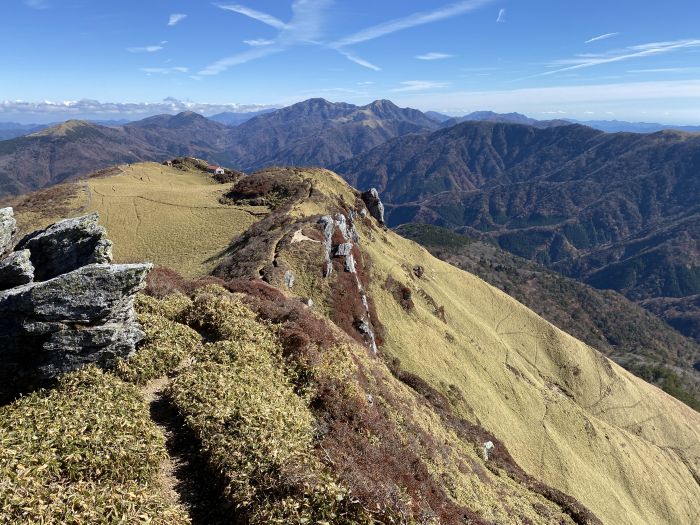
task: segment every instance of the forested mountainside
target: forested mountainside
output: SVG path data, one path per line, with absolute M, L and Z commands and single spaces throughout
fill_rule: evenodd
M 431 134 L 398 138 L 335 167 L 352 184 L 377 187 L 388 203 L 387 214 L 389 225 L 413 222 L 436 224 L 480 238 L 492 239 L 501 247 L 517 255 L 533 260 L 599 288 L 612 288 L 637 301 L 660 297 L 682 297 L 700 293 L 699 227 L 698 200 L 700 193 L 700 135 L 668 131 L 645 135 L 624 133 L 607 134 L 577 125 L 539 129 L 519 124 L 466 123 Z

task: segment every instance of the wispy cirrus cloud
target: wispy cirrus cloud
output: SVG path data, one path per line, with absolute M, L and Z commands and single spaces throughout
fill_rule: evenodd
M 436 9 L 432 11 L 420 12 L 372 26 L 336 40 L 324 41 L 323 36 L 327 8 L 332 4 L 332 0 L 295 0 L 292 4 L 293 17 L 289 22 L 285 22 L 274 16 L 240 4 L 213 4 L 220 8 L 237 13 L 259 21 L 280 31 L 273 41 L 262 46 L 257 46 L 247 41 L 248 44 L 263 49 L 252 49 L 220 60 L 201 70 L 200 75 L 216 75 L 236 65 L 243 64 L 276 53 L 284 51 L 292 46 L 310 44 L 335 50 L 354 63 L 374 71 L 380 71 L 380 67 L 365 59 L 349 48 L 354 45 L 372 40 L 393 33 L 421 25 L 439 21 L 466 13 L 493 2 L 495 0 L 462 0 Z
M 176 13 L 174 14 L 170 14 L 168 22 L 168 26 L 174 26 L 185 19 L 189 15 Z
M 506 14 L 507 12 L 505 8 L 501 8 L 499 11 L 496 22 L 499 23 L 504 23 L 506 20 Z
M 389 90 L 394 93 L 409 92 L 430 91 L 430 90 L 447 88 L 450 83 L 436 81 L 414 80 L 400 82 L 400 87 Z
M 140 68 L 141 71 L 148 74 L 160 74 L 164 75 L 176 73 L 188 73 L 190 68 L 179 66 L 177 67 L 170 67 L 166 68 L 160 67 L 152 67 Z
M 199 75 L 211 76 L 219 74 L 233 67 L 283 51 L 295 45 L 314 43 L 321 37 L 325 15 L 325 9 L 331 4 L 331 0 L 295 0 L 292 4 L 292 18 L 288 24 L 271 15 L 237 4 L 233 5 L 215 4 L 219 8 L 237 13 L 262 22 L 280 30 L 275 39 L 268 44 L 255 46 L 248 50 L 219 60 L 211 64 L 199 72 Z
M 552 75 L 564 72 L 593 67 L 600 65 L 653 56 L 700 48 L 700 39 L 683 39 L 675 41 L 655 42 L 632 46 L 599 54 L 588 53 L 579 55 L 573 58 L 552 61 L 549 66 L 555 69 L 527 77 L 532 78 Z
M 243 40 L 243 44 L 244 43 L 252 47 L 263 46 L 271 45 L 275 43 L 275 42 L 276 41 L 267 39 L 259 38 L 260 39 L 255 39 Z
M 167 44 L 167 41 L 161 41 L 159 44 L 146 46 L 134 47 L 130 47 L 126 50 L 131 53 L 152 53 L 160 51 L 164 49 L 165 44 Z
M 271 15 L 239 4 L 214 4 L 218 7 L 222 9 L 238 13 L 261 22 L 277 29 L 284 29 L 287 27 L 285 23 L 279 19 Z
M 455 55 L 450 54 L 434 52 L 427 53 L 415 56 L 416 59 L 427 61 L 440 60 L 450 58 Z
M 602 34 L 598 36 L 596 36 L 584 42 L 585 44 L 589 44 L 594 42 L 603 40 L 611 38 L 616 36 L 620 34 L 619 32 L 612 32 L 610 33 Z
M 392 20 L 370 27 L 337 40 L 330 45 L 335 48 L 345 47 L 376 39 L 393 33 L 422 25 L 439 21 L 475 10 L 487 4 L 492 3 L 493 0 L 465 0 L 441 7 L 432 11 L 415 13 L 405 17 Z
M 359 65 L 375 71 L 380 71 L 381 68 L 362 58 L 356 55 L 351 52 L 341 49 L 337 50 L 349 60 Z

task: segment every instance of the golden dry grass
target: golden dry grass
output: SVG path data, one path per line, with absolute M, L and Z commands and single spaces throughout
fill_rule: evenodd
M 426 380 L 446 395 L 451 385 L 460 391 L 464 399 L 455 403 L 463 418 L 478 422 L 504 442 L 518 463 L 530 474 L 578 499 L 606 523 L 634 525 L 638 524 L 699 523 L 700 514 L 700 414 L 655 387 L 640 380 L 589 347 L 554 327 L 518 302 L 478 278 L 432 257 L 424 248 L 391 232 L 371 233 L 360 226 L 362 249 L 372 257 L 372 295 L 386 332 L 383 353 L 401 360 L 402 367 Z M 343 196 L 347 202 L 354 202 L 350 188 L 338 177 L 325 171 L 309 172 L 318 188 L 330 197 Z M 416 308 L 407 313 L 382 285 L 389 275 L 412 288 Z M 324 212 L 322 204 L 304 203 L 293 212 L 299 215 Z M 445 308 L 447 323 L 439 319 L 425 294 Z M 418 280 L 410 270 L 416 265 L 425 267 L 425 275 Z
M 84 181 L 37 192 L 41 194 L 64 187 L 69 189 L 69 196 L 64 196 L 60 207 L 40 201 L 34 206 L 18 206 L 20 200 L 9 204 L 15 206 L 19 225 L 23 233 L 46 226 L 71 214 L 76 215 L 95 211 L 100 214 L 100 223 L 107 228 L 109 238 L 113 241 L 115 262 L 149 261 L 172 268 L 188 277 L 204 276 L 218 264 L 221 255 L 233 238 L 244 231 L 267 211 L 264 207 L 231 206 L 219 203 L 219 199 L 229 186 L 216 183 L 208 174 L 195 170 L 181 170 L 155 163 L 140 163 L 120 166 L 118 174 L 88 179 Z
M 183 171 L 154 163 L 143 163 L 124 167 L 123 174 L 111 177 L 90 179 L 87 183 L 91 194 L 87 210 L 100 212 L 101 222 L 107 229 L 109 237 L 114 243 L 114 256 L 117 261 L 149 261 L 172 268 L 189 277 L 204 275 L 216 266 L 220 255 L 228 246 L 230 241 L 258 219 L 253 213 L 264 213 L 265 209 L 236 207 L 219 203 L 219 199 L 228 186 L 215 183 L 207 174 L 195 171 Z

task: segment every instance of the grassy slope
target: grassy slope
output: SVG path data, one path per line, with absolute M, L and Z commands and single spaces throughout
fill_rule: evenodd
M 221 253 L 228 245 L 231 239 L 242 232 L 259 218 L 254 214 L 266 213 L 263 207 L 237 207 L 221 204 L 219 198 L 227 187 L 217 183 L 206 174 L 196 170 L 185 171 L 155 163 L 140 163 L 120 167 L 119 173 L 44 190 L 34 195 L 52 195 L 65 189 L 61 207 L 53 205 L 54 212 L 47 211 L 47 202 L 38 198 L 38 204 L 22 207 L 23 197 L 14 202 L 20 229 L 27 232 L 33 228 L 45 226 L 65 216 L 96 211 L 100 213 L 101 223 L 107 228 L 108 236 L 114 243 L 115 262 L 125 262 L 149 260 L 156 264 L 170 267 L 189 277 L 205 275 L 215 266 Z
M 596 289 L 504 251 L 491 244 L 473 239 L 436 226 L 406 223 L 395 230 L 402 236 L 420 243 L 438 258 L 466 271 L 474 274 L 518 300 L 559 328 L 592 346 L 631 372 L 663 389 L 700 412 L 700 372 L 693 367 L 700 359 L 700 344 L 674 330 L 652 314 L 614 291 Z
M 389 231 L 369 241 L 367 231 L 362 229 L 363 249 L 372 257 L 372 294 L 386 332 L 383 353 L 400 359 L 403 368 L 421 377 L 446 395 L 455 386 L 464 397 L 455 403 L 462 416 L 479 422 L 502 440 L 527 472 L 579 499 L 605 522 L 619 524 L 658 523 L 691 523 L 698 519 L 697 502 L 700 498 L 700 415 L 660 390 L 638 379 L 591 348 L 554 327 L 515 300 L 480 279 L 432 257 L 424 248 Z M 416 309 L 407 313 L 383 285 L 388 275 L 412 289 Z M 347 202 L 353 202 L 352 192 L 339 178 L 318 180 L 328 194 L 344 194 Z M 421 291 L 446 309 L 447 324 L 440 320 L 429 302 L 421 298 Z M 420 279 L 411 277 L 413 265 L 423 265 L 426 274 Z M 308 204 L 302 213 L 320 212 Z

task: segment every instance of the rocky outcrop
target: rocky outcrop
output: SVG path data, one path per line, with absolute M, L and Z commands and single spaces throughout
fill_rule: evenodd
M 104 228 L 98 225 L 98 215 L 93 215 L 62 221 L 26 237 L 17 245 L 16 251 L 0 260 L 0 290 L 0 320 L 0 398 L 27 383 L 38 384 L 91 362 L 105 368 L 111 367 L 117 358 L 130 355 L 144 335 L 137 321 L 133 305 L 135 294 L 143 288 L 151 264 L 111 265 L 111 242 L 107 240 Z
M 14 218 L 12 208 L 0 208 L 0 256 L 6 252 L 10 247 L 13 233 L 15 232 L 16 222 Z
M 361 197 L 367 208 L 371 216 L 377 220 L 381 224 L 385 224 L 384 215 L 384 206 L 379 196 L 379 194 L 376 188 L 372 188 L 366 191 L 361 194 Z
M 35 268 L 35 280 L 47 280 L 90 264 L 112 263 L 112 243 L 106 237 L 106 230 L 98 224 L 99 217 L 97 212 L 83 217 L 68 219 L 58 222 L 44 230 L 35 232 L 22 239 L 15 249 L 29 249 L 31 253 L 31 261 Z
M 0 291 L 29 283 L 34 280 L 34 268 L 30 260 L 30 250 L 21 250 L 12 253 L 4 259 L 0 259 Z
M 333 270 L 332 257 L 344 259 L 343 270 L 353 275 L 356 290 L 359 295 L 364 311 L 361 317 L 354 320 L 354 325 L 362 335 L 370 349 L 376 354 L 378 350 L 375 334 L 372 325 L 371 314 L 366 292 L 357 273 L 356 261 L 352 252 L 355 244 L 359 242 L 359 236 L 354 224 L 355 214 L 353 210 L 348 217 L 341 213 L 336 213 L 333 217 L 329 215 L 323 216 L 318 220 L 323 234 L 323 241 L 325 257 L 324 266 L 324 277 L 330 277 Z M 335 245 L 333 241 L 336 231 L 341 242 Z

